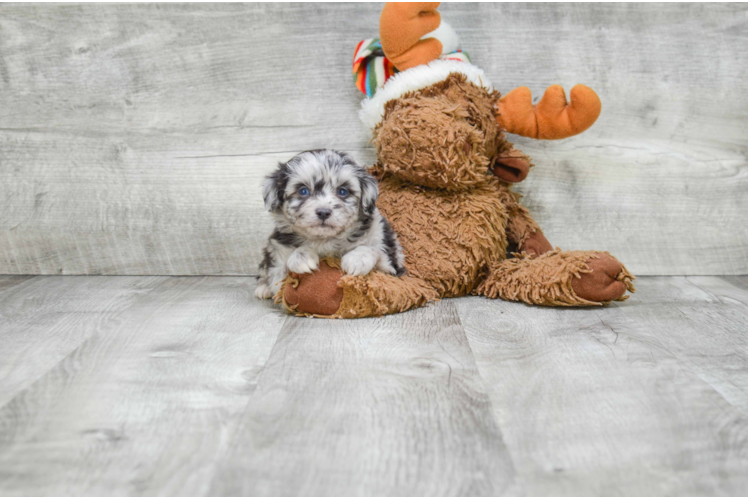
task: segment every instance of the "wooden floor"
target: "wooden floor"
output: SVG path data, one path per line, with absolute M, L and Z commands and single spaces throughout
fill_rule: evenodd
M 0 277 L 0 494 L 7 495 L 636 495 L 724 495 L 748 493 L 748 277 L 650 277 L 637 280 L 638 292 L 629 301 L 601 309 L 550 309 L 472 297 L 441 302 L 427 308 L 379 319 L 336 321 L 287 317 L 271 304 L 254 299 L 252 277 L 30 277 Z

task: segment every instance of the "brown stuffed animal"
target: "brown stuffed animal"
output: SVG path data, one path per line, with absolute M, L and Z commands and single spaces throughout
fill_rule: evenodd
M 506 139 L 506 132 L 539 139 L 558 139 L 576 135 L 591 126 L 600 114 L 600 100 L 592 90 L 580 84 L 572 89 L 569 104 L 561 86 L 551 86 L 537 105 L 533 105 L 528 88 L 517 88 L 501 98 L 483 73 L 457 47 L 457 37 L 436 11 L 439 3 L 387 3 L 380 17 L 381 50 L 379 40 L 365 40 L 357 47 L 354 66 L 358 87 L 368 95 L 359 116 L 371 128 L 378 161 L 370 170 L 380 179 L 380 195 L 377 205 L 397 233 L 406 255 L 407 276 L 397 277 L 374 272 L 362 277 L 343 276 L 336 261 L 326 260 L 314 274 L 288 276 L 275 299 L 297 314 L 342 318 L 374 316 L 403 311 L 435 299 L 475 294 L 540 305 L 575 306 L 602 305 L 627 298 L 626 290 L 633 292 L 632 275 L 608 252 L 554 250 L 509 184 L 523 180 L 533 164 Z

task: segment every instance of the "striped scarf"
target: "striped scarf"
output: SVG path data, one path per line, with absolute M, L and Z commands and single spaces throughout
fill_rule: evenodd
M 358 43 L 354 54 L 353 65 L 353 71 L 356 87 L 368 97 L 372 97 L 378 89 L 382 88 L 388 79 L 399 72 L 385 56 L 379 39 L 374 38 L 364 40 Z M 440 56 L 440 60 L 454 60 L 471 63 L 467 53 L 461 50 Z

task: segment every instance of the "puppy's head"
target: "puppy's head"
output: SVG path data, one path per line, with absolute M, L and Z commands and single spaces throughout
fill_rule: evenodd
M 301 153 L 285 163 L 281 163 L 276 171 L 267 177 L 263 186 L 263 195 L 266 207 L 269 211 L 278 216 L 282 216 L 299 234 L 311 238 L 327 238 L 339 235 L 359 221 L 371 216 L 375 209 L 378 195 L 378 185 L 376 179 L 369 174 L 364 167 L 358 164 L 347 154 L 331 150 L 315 150 Z

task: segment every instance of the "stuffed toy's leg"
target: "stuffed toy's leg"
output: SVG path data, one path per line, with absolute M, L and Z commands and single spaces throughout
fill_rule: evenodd
M 377 272 L 372 272 L 365 276 L 345 276 L 340 269 L 339 260 L 325 259 L 320 262 L 320 269 L 310 274 L 299 275 L 292 273 L 287 276 L 275 298 L 276 302 L 282 302 L 289 311 L 300 316 L 311 316 L 331 318 L 358 318 L 384 315 L 403 311 L 424 305 L 426 302 L 438 299 L 438 293 L 423 280 L 407 276 L 397 277 Z
M 634 278 L 616 259 L 606 252 L 589 252 L 579 251 L 565 252 L 554 250 L 526 208 L 519 204 L 519 196 L 506 189 L 501 196 L 509 214 L 507 229 L 507 240 L 516 250 L 518 257 L 498 262 L 491 266 L 486 278 L 473 292 L 492 298 L 500 297 L 506 300 L 521 301 L 532 304 L 574 306 L 604 305 L 614 300 L 626 300 L 625 293 L 636 291 L 631 282 Z
M 578 251 L 562 251 L 558 249 L 538 256 L 524 253 L 519 257 L 505 260 L 492 265 L 487 276 L 473 293 L 489 297 L 549 306 L 583 306 L 604 305 L 614 300 L 624 300 L 629 297 L 624 295 L 627 290 L 631 292 L 635 291 L 631 281 L 635 278 L 616 259 L 606 252 Z

